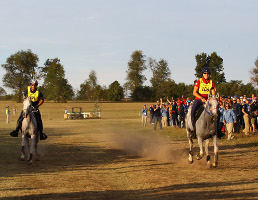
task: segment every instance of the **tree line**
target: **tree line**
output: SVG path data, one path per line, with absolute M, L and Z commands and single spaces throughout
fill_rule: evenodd
M 97 74 L 95 70 L 91 70 L 87 79 L 81 84 L 79 89 L 76 92 L 65 77 L 65 72 L 64 67 L 61 63 L 60 59 L 56 58 L 52 59 L 47 59 L 42 67 L 38 66 L 39 56 L 30 50 L 22 50 L 13 54 L 6 59 L 6 63 L 1 65 L 6 71 L 2 80 L 4 86 L 13 90 L 13 94 L 8 95 L 4 89 L 0 86 L 0 98 L 7 100 L 15 100 L 18 102 L 22 102 L 22 92 L 26 90 L 28 84 L 31 79 L 43 79 L 43 83 L 39 88 L 43 93 L 47 101 L 66 102 L 73 99 L 88 101 L 102 100 L 107 101 L 121 101 L 125 97 L 130 98 L 134 101 L 154 101 L 162 97 L 171 97 L 178 98 L 183 95 L 192 98 L 193 84 L 177 83 L 171 78 L 171 71 L 168 62 L 164 59 L 157 60 L 153 58 L 145 56 L 142 51 L 137 50 L 132 53 L 128 62 L 126 73 L 126 81 L 123 86 L 116 80 L 108 86 L 102 86 L 98 84 Z M 249 96 L 258 92 L 255 88 L 258 84 L 258 56 L 251 71 L 251 83 L 245 84 L 240 80 L 236 80 L 226 81 L 223 64 L 223 60 L 215 51 L 209 55 L 205 53 L 197 54 L 195 57 L 196 62 L 195 73 L 196 80 L 202 76 L 201 72 L 204 67 L 209 67 L 211 71 L 211 77 L 215 84 L 218 92 L 223 95 L 229 96 L 245 94 Z M 152 71 L 152 76 L 150 80 L 151 86 L 143 85 L 147 77 L 143 74 L 147 69 Z

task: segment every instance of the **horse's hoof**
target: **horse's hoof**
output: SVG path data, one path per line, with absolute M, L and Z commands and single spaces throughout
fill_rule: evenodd
M 21 161 L 24 161 L 25 160 L 25 156 L 23 154 L 21 157 Z
M 202 159 L 203 155 L 198 154 L 197 156 L 196 154 L 196 159 L 198 160 Z
M 32 160 L 28 160 L 27 163 L 28 165 L 32 165 Z
M 193 153 L 191 152 L 190 151 L 188 160 L 189 164 L 192 164 L 193 162 Z
M 207 163 L 207 167 L 210 168 L 212 167 L 211 162 L 209 160 Z
M 218 163 L 216 162 L 212 164 L 212 167 L 216 168 L 218 165 Z

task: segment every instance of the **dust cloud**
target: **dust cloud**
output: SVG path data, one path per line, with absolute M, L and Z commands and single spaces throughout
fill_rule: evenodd
M 149 136 L 146 134 L 142 135 L 135 133 L 135 131 L 124 130 L 122 131 L 109 131 L 105 131 L 105 133 L 101 134 L 101 140 L 105 142 L 112 148 L 123 150 L 129 154 L 135 155 L 153 160 L 161 161 L 166 162 L 183 162 L 188 155 L 187 151 L 182 149 L 178 148 L 179 145 L 174 145 L 178 147 L 176 149 L 170 141 L 166 140 L 157 134 L 151 132 Z

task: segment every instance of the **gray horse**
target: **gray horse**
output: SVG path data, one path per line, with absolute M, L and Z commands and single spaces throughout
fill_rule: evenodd
M 28 148 L 28 155 L 29 159 L 27 160 L 29 164 L 32 164 L 33 150 L 35 149 L 36 156 L 38 156 L 37 147 L 38 142 L 39 138 L 39 133 L 37 130 L 37 122 L 35 117 L 33 113 L 33 107 L 31 103 L 31 101 L 29 97 L 28 97 L 24 100 L 23 105 L 23 111 L 22 113 L 24 118 L 22 122 L 22 143 L 21 156 L 21 160 L 24 160 L 25 158 L 25 141 Z M 29 144 L 29 138 L 31 138 L 31 144 Z
M 204 109 L 199 118 L 197 119 L 196 124 L 196 134 L 198 141 L 198 142 L 200 149 L 200 153 L 196 156 L 197 160 L 199 160 L 204 156 L 203 147 L 203 142 L 205 139 L 205 152 L 207 156 L 207 159 L 206 157 L 208 167 L 212 167 L 210 166 L 217 167 L 218 165 L 218 154 L 217 135 L 217 131 L 218 103 L 217 99 L 220 95 L 209 95 L 208 99 L 204 105 Z M 186 119 L 186 126 L 187 136 L 189 140 L 190 147 L 189 158 L 188 157 L 189 163 L 193 163 L 193 139 L 195 136 L 194 131 L 191 120 L 191 110 L 192 106 L 190 106 Z M 214 149 L 214 155 L 215 153 L 213 165 L 211 165 L 209 152 L 208 151 L 209 139 L 211 138 L 213 139 Z

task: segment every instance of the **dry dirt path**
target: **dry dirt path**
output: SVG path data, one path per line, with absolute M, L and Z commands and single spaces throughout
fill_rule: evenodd
M 138 122 L 139 117 L 132 118 L 126 117 L 109 118 L 104 115 L 103 120 L 75 121 L 69 121 L 46 119 L 45 131 L 49 136 L 48 140 L 40 142 L 40 149 L 41 157 L 39 161 L 29 165 L 19 160 L 20 138 L 11 138 L 6 134 L 11 128 L 4 125 L 0 132 L 1 159 L 0 164 L 0 199 L 7 199 L 163 199 L 257 199 L 258 189 L 257 168 L 258 164 L 257 157 L 257 135 L 248 137 L 241 137 L 234 141 L 220 140 L 219 168 L 207 170 L 204 159 L 191 165 L 187 163 L 188 140 L 172 135 L 185 135 L 184 130 L 167 128 L 154 134 L 150 125 L 143 130 Z

